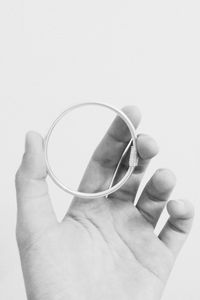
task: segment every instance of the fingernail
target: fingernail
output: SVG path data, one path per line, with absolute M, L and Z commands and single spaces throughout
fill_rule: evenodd
M 177 205 L 181 208 L 185 208 L 185 204 L 183 200 L 174 200 L 176 204 Z

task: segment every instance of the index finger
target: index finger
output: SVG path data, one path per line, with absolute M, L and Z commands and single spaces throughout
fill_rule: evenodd
M 127 145 L 131 138 L 131 135 L 128 127 L 124 121 L 118 116 L 117 116 L 111 125 L 107 132 L 94 152 L 78 189 L 82 192 L 94 193 L 95 192 L 104 190 L 108 188 L 114 172 L 123 153 Z M 136 106 L 127 106 L 122 108 L 123 112 L 128 116 L 130 120 L 133 124 L 136 129 L 141 119 L 141 115 L 140 112 Z

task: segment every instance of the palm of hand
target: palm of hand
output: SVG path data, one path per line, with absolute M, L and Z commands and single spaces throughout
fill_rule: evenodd
M 127 210 L 113 213 L 113 217 L 108 208 L 101 215 L 85 216 L 81 216 L 68 214 L 62 224 L 49 229 L 42 234 L 42 236 L 27 249 L 25 247 L 22 255 L 29 261 L 29 268 L 36 271 L 34 284 L 38 285 L 38 299 L 134 299 L 159 299 L 161 293 L 165 282 L 170 271 L 173 259 L 172 255 L 167 248 L 163 246 L 159 239 L 154 235 L 152 225 L 148 223 L 136 208 L 126 206 Z
M 112 197 L 93 200 L 74 199 L 63 221 L 59 224 L 55 217 L 47 192 L 47 186 L 44 180 L 46 172 L 42 150 L 42 141 L 39 135 L 31 133 L 27 137 L 26 150 L 21 167 L 17 175 L 18 209 L 17 235 L 28 299 L 40 300 L 89 299 L 95 300 L 104 299 L 143 299 L 160 299 L 164 287 L 174 262 L 176 255 L 182 244 L 191 225 L 192 211 L 191 207 L 180 207 L 172 200 L 168 210 L 171 216 L 166 225 L 158 237 L 154 234 L 154 228 L 164 207 L 165 203 L 174 185 L 174 177 L 167 169 L 156 172 L 144 189 L 136 206 L 132 205 L 142 177 L 149 161 L 157 152 L 155 144 L 149 137 L 145 136 L 138 138 L 138 150 L 140 157 L 139 167 L 123 188 L 112 195 Z M 80 189 L 93 191 L 105 189 L 113 173 L 114 162 L 118 160 L 124 144 L 119 142 L 119 137 L 128 139 L 128 133 L 124 134 L 127 129 L 120 124 L 121 120 L 117 119 L 95 152 L 81 183 Z M 132 112 L 129 117 L 137 124 L 137 116 Z M 113 143 L 115 143 L 116 157 L 113 157 Z M 122 166 L 118 176 L 123 176 L 124 170 Z M 104 164 L 103 157 L 106 157 L 106 168 Z M 126 168 L 126 160 L 122 165 Z

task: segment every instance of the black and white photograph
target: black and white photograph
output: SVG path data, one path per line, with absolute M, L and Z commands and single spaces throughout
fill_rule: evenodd
M 0 300 L 200 300 L 199 270 L 200 266 L 200 66 L 200 3 L 196 0 L 152 1 L 109 0 L 105 1 L 85 0 L 66 1 L 44 0 L 2 0 L 0 4 L 0 129 L 1 141 L 0 154 Z

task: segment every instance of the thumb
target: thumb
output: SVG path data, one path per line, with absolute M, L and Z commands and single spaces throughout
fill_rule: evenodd
M 24 231 L 24 229 L 30 233 L 34 233 L 42 230 L 49 225 L 56 222 L 56 218 L 52 206 L 48 192 L 48 187 L 46 181 L 47 172 L 44 158 L 43 145 L 43 139 L 38 133 L 34 132 L 28 132 L 26 136 L 25 148 L 25 152 L 23 156 L 22 162 L 16 174 L 16 181 L 15 179 L 16 187 L 17 201 L 18 213 L 17 224 L 20 230 Z

